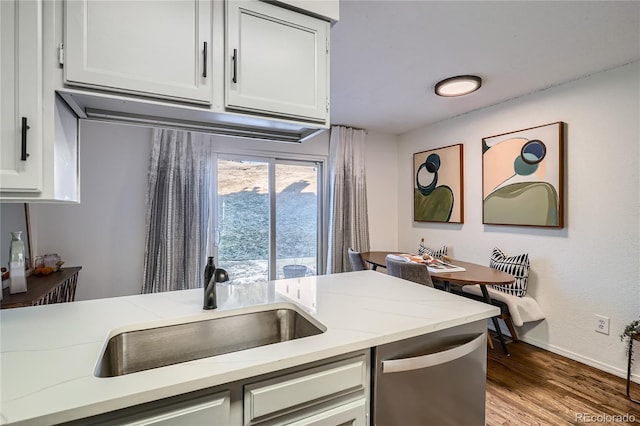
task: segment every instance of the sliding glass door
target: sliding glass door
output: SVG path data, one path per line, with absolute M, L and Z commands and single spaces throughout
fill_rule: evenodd
M 245 283 L 275 279 L 317 274 L 320 266 L 321 196 L 322 169 L 319 163 L 269 158 L 245 158 L 238 156 L 220 156 L 216 162 L 216 202 L 213 228 L 215 239 L 213 249 L 217 265 L 227 270 L 234 283 Z
M 227 270 L 234 282 L 250 282 L 269 279 L 269 220 L 270 216 L 269 195 L 269 163 L 262 161 L 223 159 L 218 158 L 217 163 L 217 198 L 217 223 L 215 224 L 217 245 L 217 265 Z
M 303 164 L 291 163 L 276 163 L 275 168 L 275 189 L 276 193 L 275 208 L 275 238 L 276 278 L 289 278 L 308 275 L 316 275 L 318 267 L 318 215 L 318 167 L 314 164 Z

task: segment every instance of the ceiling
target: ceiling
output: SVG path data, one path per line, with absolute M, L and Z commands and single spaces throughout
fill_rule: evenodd
M 640 1 L 590 1 L 384 1 L 340 0 L 340 20 L 331 29 L 331 122 L 388 134 L 400 134 L 433 123 L 640 59 Z M 432 89 L 440 79 L 463 74 L 476 74 L 485 81 L 479 91 L 466 96 L 455 98 L 439 98 Z

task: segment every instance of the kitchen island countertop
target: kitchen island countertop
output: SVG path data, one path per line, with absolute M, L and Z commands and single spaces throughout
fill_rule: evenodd
M 0 424 L 27 422 L 50 424 L 64 422 L 239 380 L 488 318 L 499 313 L 498 308 L 372 271 L 356 272 L 281 280 L 258 284 L 218 285 L 218 310 L 203 311 L 203 289 L 197 289 L 12 309 L 0 312 Z M 318 335 L 110 378 L 99 378 L 93 374 L 107 338 L 119 332 L 247 312 L 268 306 L 286 306 L 293 303 L 326 327 L 326 331 Z

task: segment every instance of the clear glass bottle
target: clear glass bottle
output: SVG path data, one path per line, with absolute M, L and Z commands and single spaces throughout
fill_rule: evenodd
M 9 266 L 10 270 L 10 281 L 9 288 L 10 294 L 25 292 L 27 291 L 27 287 L 25 273 L 25 249 L 24 242 L 21 238 L 22 231 L 11 232 L 12 238 L 10 245 L 10 262 Z

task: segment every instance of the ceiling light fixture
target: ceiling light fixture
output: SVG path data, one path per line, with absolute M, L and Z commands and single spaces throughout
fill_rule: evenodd
M 447 97 L 452 97 L 465 95 L 473 92 L 477 90 L 481 87 L 482 81 L 480 77 L 471 75 L 463 75 L 445 79 L 439 82 L 435 86 L 435 93 L 440 96 Z

